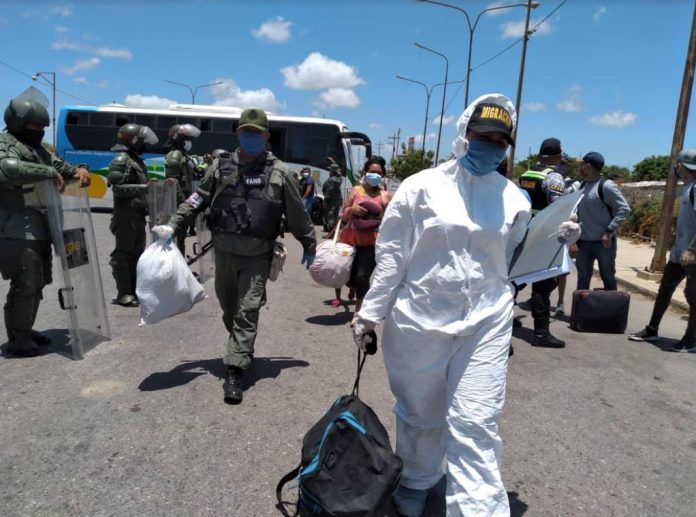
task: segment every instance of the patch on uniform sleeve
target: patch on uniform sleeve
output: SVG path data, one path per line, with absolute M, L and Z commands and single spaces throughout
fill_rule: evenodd
M 548 187 L 550 191 L 557 192 L 563 194 L 564 192 L 564 184 L 555 182 L 551 182 Z
M 186 203 L 190 205 L 192 208 L 196 209 L 200 207 L 204 200 L 202 196 L 196 192 L 194 192 L 190 197 L 186 199 Z

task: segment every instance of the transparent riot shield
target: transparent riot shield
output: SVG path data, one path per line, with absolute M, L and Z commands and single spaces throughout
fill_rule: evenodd
M 65 312 L 68 327 L 69 347 L 68 353 L 75 359 L 81 359 L 89 351 L 97 346 L 101 341 L 110 340 L 110 331 L 105 302 L 87 190 L 74 183 L 67 184 L 62 197 L 51 180 L 37 184 L 36 190 L 42 205 L 46 208 L 54 248 L 53 287 L 57 288 L 59 306 Z
M 198 265 L 199 282 L 203 284 L 209 279 L 214 276 L 214 252 L 211 247 L 212 243 L 212 234 L 205 220 L 205 215 L 202 213 L 197 216 L 195 224 L 196 232 L 196 242 L 194 245 L 194 255 L 198 257 L 196 261 Z
M 149 216 L 148 224 L 151 231 L 153 226 L 166 224 L 173 213 L 175 213 L 177 208 L 176 199 L 176 184 L 165 181 L 151 181 L 148 186 L 148 194 Z M 157 241 L 157 237 L 150 232 L 151 242 Z

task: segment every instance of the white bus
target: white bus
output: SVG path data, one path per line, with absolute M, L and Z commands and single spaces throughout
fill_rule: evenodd
M 91 168 L 93 178 L 89 193 L 94 198 L 112 197 L 106 181 L 108 165 L 116 153 L 110 150 L 116 143 L 117 129 L 126 123 L 134 123 L 149 126 L 158 136 L 159 144 L 144 155 L 150 177 L 163 177 L 163 156 L 166 152 L 164 146 L 169 128 L 176 124 L 190 123 L 201 129 L 201 135 L 193 141 L 192 154 L 202 155 L 217 149 L 233 150 L 237 148 L 236 130 L 242 109 L 229 107 L 202 105 L 177 105 L 164 109 L 139 109 L 120 105 L 90 106 L 66 106 L 61 109 L 57 124 L 56 151 L 59 156 L 72 163 L 85 163 Z M 344 173 L 344 191 L 357 182 L 362 164 L 355 163 L 357 146 L 365 147 L 360 154 L 367 157 L 371 156 L 371 141 L 364 133 L 350 132 L 345 124 L 337 120 L 279 115 L 268 112 L 270 135 L 269 141 L 273 154 L 287 164 L 291 171 L 309 166 L 320 194 L 323 181 L 328 177 L 327 157 L 333 158 Z

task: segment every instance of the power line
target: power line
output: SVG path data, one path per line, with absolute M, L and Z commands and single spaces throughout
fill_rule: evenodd
M 63 90 L 56 88 L 56 92 L 57 91 L 66 96 L 88 105 L 95 106 L 99 106 L 96 104 L 71 94 Z M 31 75 L 1 60 L 0 59 L 0 64 L 12 70 L 21 75 L 33 80 L 34 76 Z M 43 83 L 48 84 L 46 85 L 51 86 L 51 83 L 47 79 L 40 75 L 39 79 L 41 79 Z

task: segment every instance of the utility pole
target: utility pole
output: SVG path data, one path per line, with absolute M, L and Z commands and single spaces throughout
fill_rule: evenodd
M 392 145 L 392 155 L 391 159 L 394 160 L 395 156 L 396 148 L 397 136 L 395 135 L 393 136 L 387 137 L 387 139 Z
M 672 172 L 676 164 L 677 153 L 683 148 L 686 127 L 694 77 L 694 69 L 696 62 L 696 8 L 692 15 L 692 24 L 688 50 L 685 65 L 672 145 L 669 164 L 669 169 L 663 201 L 662 211 L 656 243 L 655 251 L 650 268 L 651 272 L 660 272 L 664 271 L 667 250 L 671 234 L 671 223 L 676 195 L 677 177 Z
M 384 145 L 384 143 L 380 141 L 381 142 L 376 143 L 375 146 L 377 150 L 377 155 L 380 156 L 382 155 L 381 150 Z
M 401 132 L 400 128 L 398 128 L 396 136 L 396 141 L 397 155 L 397 157 L 399 153 L 400 133 Z

